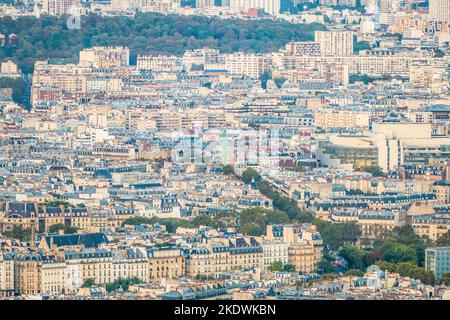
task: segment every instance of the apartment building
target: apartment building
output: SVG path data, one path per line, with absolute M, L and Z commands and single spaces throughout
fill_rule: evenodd
M 224 59 L 225 61 L 225 67 L 228 72 L 233 75 L 244 75 L 252 78 L 257 79 L 266 71 L 267 67 L 266 61 L 266 57 L 263 55 L 249 53 L 239 52 L 230 54 L 226 54 Z
M 427 248 L 425 252 L 425 266 L 426 270 L 433 271 L 436 279 L 440 279 L 443 274 L 450 273 L 450 247 L 435 247 L 433 248 Z
M 229 5 L 231 9 L 236 10 L 248 12 L 247 11 L 252 8 L 259 9 L 263 9 L 267 13 L 275 15 L 280 13 L 281 0 L 231 0 Z
M 353 51 L 354 33 L 350 31 L 315 31 L 315 42 L 319 44 L 321 54 L 323 55 L 344 56 L 353 55 Z
M 15 285 L 15 259 L 14 261 L 15 255 L 6 253 L 1 253 L 0 256 L 0 298 L 9 297 L 14 295 Z
M 323 243 L 322 238 L 313 225 L 308 224 L 297 226 L 287 224 L 285 225 L 267 225 L 266 239 L 269 241 L 279 241 L 288 245 L 288 263 L 295 266 L 296 271 L 301 272 L 314 272 L 322 257 Z
M 429 214 L 421 214 L 415 215 L 411 217 L 411 225 L 414 230 L 419 236 L 426 237 L 433 241 L 435 241 L 445 234 L 450 230 L 450 217 L 447 215 L 436 215 L 431 213 Z
M 181 71 L 182 67 L 181 63 L 181 59 L 175 56 L 164 56 L 138 55 L 137 60 L 137 69 L 140 70 L 150 71 L 165 72 L 174 72 Z
M 275 262 L 281 262 L 283 265 L 288 264 L 289 254 L 288 250 L 289 244 L 278 241 L 263 241 L 261 245 L 263 249 L 263 271 L 267 272 L 272 264 Z
M 184 257 L 182 251 L 178 248 L 158 248 L 153 249 L 147 249 L 148 265 L 148 282 L 154 281 L 163 278 L 182 277 L 185 273 L 185 266 Z
M 322 128 L 369 128 L 370 112 L 364 111 L 337 110 L 331 110 L 318 110 L 313 113 L 314 121 L 315 125 Z
M 430 0 L 429 3 L 429 19 L 431 20 L 435 20 L 445 22 L 449 22 L 450 20 L 450 0 Z
M 71 226 L 83 230 L 87 230 L 90 226 L 90 222 L 89 213 L 85 207 L 57 206 L 49 206 L 44 204 L 40 204 L 36 202 L 5 202 L 0 205 L 0 230 L 7 231 L 12 230 L 13 226 L 19 226 L 25 229 L 29 229 L 33 227 L 37 230 L 44 230 L 46 233 L 51 225 L 60 224 Z
M 81 50 L 79 54 L 79 65 L 84 66 L 91 67 L 97 69 L 116 69 L 125 67 L 129 65 L 129 49 L 126 47 L 94 47 Z

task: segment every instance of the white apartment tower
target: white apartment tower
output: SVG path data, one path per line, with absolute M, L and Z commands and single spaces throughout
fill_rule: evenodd
M 353 55 L 353 41 L 354 33 L 350 31 L 315 31 L 315 42 L 320 45 L 320 51 L 322 55 L 343 56 Z
M 70 14 L 74 8 L 80 8 L 81 6 L 81 0 L 43 0 L 42 3 L 42 13 L 59 16 L 59 15 Z
M 252 8 L 257 9 L 263 9 L 266 13 L 273 14 L 278 14 L 280 11 L 280 0 L 230 0 L 230 8 L 236 10 L 238 10 L 247 11 Z
M 430 0 L 429 3 L 429 16 L 430 20 L 437 20 L 443 22 L 450 22 L 450 0 Z

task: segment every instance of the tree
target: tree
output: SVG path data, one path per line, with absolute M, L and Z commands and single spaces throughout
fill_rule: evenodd
M 275 83 L 278 88 L 281 88 L 283 85 L 287 80 L 286 78 L 275 78 L 273 79 Z
M 234 174 L 234 170 L 233 166 L 229 165 L 225 165 L 223 168 L 223 172 L 225 175 L 229 175 Z
M 78 229 L 77 228 L 72 226 L 66 225 L 64 228 L 64 234 L 74 234 L 78 232 Z
M 130 225 L 135 226 L 145 224 L 152 224 L 153 221 L 149 218 L 143 217 L 134 217 L 126 219 L 122 222 L 121 226 Z
M 266 215 L 265 219 L 266 225 L 271 224 L 282 224 L 287 223 L 289 222 L 289 218 L 287 214 L 285 212 L 278 210 L 271 210 L 266 213 Z
M 191 222 L 195 227 L 204 226 L 213 226 L 214 224 L 210 216 L 206 215 L 198 215 L 194 217 Z
M 120 278 L 120 277 L 112 283 L 106 284 L 106 291 L 109 292 L 116 291 L 119 289 L 123 289 L 124 291 L 128 291 L 130 285 L 138 284 L 143 282 L 137 277 L 127 278 Z
M 432 271 L 428 271 L 412 262 L 407 262 L 395 263 L 384 261 L 379 261 L 376 263 L 382 270 L 386 270 L 390 272 L 394 272 L 399 273 L 400 276 L 404 277 L 408 277 L 419 280 L 423 283 L 428 285 L 432 285 L 435 283 L 434 274 Z
M 336 269 L 334 265 L 329 261 L 325 259 L 322 259 L 319 263 L 317 267 L 318 271 L 322 274 L 327 274 L 336 273 Z
M 256 182 L 259 182 L 261 178 L 256 170 L 252 168 L 248 168 L 243 172 L 242 179 L 245 184 L 250 184 L 253 179 L 255 179 Z
M 48 232 L 51 233 L 58 233 L 60 229 L 61 230 L 64 230 L 65 227 L 64 224 L 60 223 L 56 224 L 54 224 L 49 227 Z
M 385 174 L 379 166 L 370 166 L 368 167 L 364 167 L 360 168 L 360 170 L 366 172 L 370 173 L 375 177 L 381 177 L 385 176 Z
M 286 264 L 284 265 L 283 266 L 283 271 L 286 272 L 295 272 L 296 270 L 296 269 L 295 265 L 290 264 Z
M 412 262 L 417 263 L 417 259 L 416 250 L 413 248 L 403 244 L 387 244 L 387 245 L 382 252 L 384 259 L 389 262 L 399 263 L 400 262 Z
M 244 234 L 248 235 L 259 236 L 265 234 L 267 225 L 274 224 L 281 224 L 289 222 L 289 217 L 285 212 L 278 210 L 272 210 L 264 209 L 260 207 L 255 207 L 253 208 L 245 209 L 240 213 L 239 218 L 240 231 Z
M 375 81 L 376 79 L 376 78 L 368 76 L 369 75 L 366 74 L 362 75 L 351 75 L 349 78 L 349 82 L 352 83 L 358 82 L 362 82 L 365 84 L 367 84 Z
M 240 232 L 245 235 L 252 236 L 260 236 L 264 233 L 261 229 L 259 225 L 254 223 L 246 223 L 240 228 Z
M 283 263 L 280 261 L 275 261 L 274 263 L 273 261 L 269 267 L 269 269 L 271 272 L 282 271 L 283 269 Z
M 79 51 L 85 48 L 99 45 L 104 46 L 126 46 L 130 48 L 130 62 L 135 65 L 138 54 L 167 54 L 180 56 L 187 50 L 192 50 L 206 46 L 218 49 L 222 52 L 235 52 L 240 51 L 261 53 L 277 51 L 290 41 L 312 41 L 316 30 L 326 30 L 326 26 L 318 23 L 306 24 L 292 24 L 286 21 L 280 20 L 263 19 L 253 20 L 222 19 L 218 17 L 165 15 L 157 13 L 136 13 L 133 17 L 117 16 L 110 17 L 91 14 L 83 16 L 83 30 L 70 29 L 65 25 L 67 17 L 55 17 L 49 16 L 37 18 L 29 16 L 24 16 L 13 19 L 6 17 L 0 17 L 0 33 L 7 35 L 12 33 L 16 34 L 19 40 L 16 46 L 0 46 L 0 56 L 4 59 L 11 59 L 18 64 L 24 73 L 32 72 L 35 60 L 60 58 L 64 61 L 76 62 Z
M 368 50 L 372 49 L 370 43 L 366 41 L 362 41 L 358 42 L 355 41 L 354 48 L 354 53 L 359 53 L 359 51 Z
M 450 273 L 446 273 L 441 276 L 440 283 L 446 285 L 446 286 L 450 286 Z
M 354 246 L 346 246 L 340 250 L 339 255 L 345 259 L 347 261 L 349 268 L 354 269 L 364 270 L 365 268 L 364 259 L 366 252 Z
M 196 65 L 198 64 L 192 64 L 191 69 L 189 70 L 194 71 L 199 71 L 204 70 L 204 65 L 202 64 Z
M 439 246 L 450 246 L 450 230 L 448 231 L 439 237 L 436 241 L 436 245 Z
M 417 261 L 418 266 L 423 266 L 425 259 L 425 249 L 431 245 L 431 241 L 426 237 L 421 237 L 415 233 L 414 229 L 409 225 L 405 225 L 400 227 L 396 227 L 391 231 L 386 231 L 379 239 L 375 240 L 373 244 L 374 248 L 378 250 L 384 254 L 388 248 L 397 244 L 402 244 L 414 250 L 417 258 L 416 263 Z
M 364 274 L 364 272 L 358 269 L 349 269 L 351 270 L 347 270 L 344 274 L 346 276 L 351 276 L 362 277 Z
M 361 229 L 357 224 L 353 223 L 334 223 L 322 221 L 315 221 L 318 230 L 322 237 L 324 244 L 328 245 L 332 250 L 337 250 L 347 244 L 355 243 L 361 235 Z
M 95 284 L 95 280 L 92 278 L 87 278 L 83 283 L 82 287 L 85 288 L 89 288 L 94 286 Z
M 12 90 L 12 100 L 17 103 L 21 105 L 27 105 L 29 102 L 25 99 L 26 95 L 25 96 L 26 85 L 25 81 L 21 78 L 0 77 L 0 88 L 11 88 Z M 1 54 L 1 49 L 0 52 Z
M 270 73 L 266 71 L 267 72 L 262 73 L 259 79 L 260 79 L 261 85 L 261 86 L 263 89 L 267 89 L 267 84 L 268 80 L 272 79 L 271 78 L 271 74 Z
M 31 228 L 25 229 L 24 229 L 19 225 L 14 225 L 11 231 L 8 231 L 4 232 L 5 236 L 10 238 L 17 239 L 21 241 L 26 242 L 31 240 Z
M 369 266 L 374 264 L 378 261 L 383 260 L 383 256 L 381 252 L 377 250 L 373 250 L 371 251 L 366 253 L 364 257 L 364 264 L 365 266 Z
M 219 213 L 212 218 L 214 223 L 216 227 L 233 227 L 237 226 L 237 213 L 232 211 L 226 211 L 228 212 L 223 212 Z

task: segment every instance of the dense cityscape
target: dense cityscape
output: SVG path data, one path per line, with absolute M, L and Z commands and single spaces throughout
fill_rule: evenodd
M 450 0 L 0 0 L 0 299 L 13 300 L 450 300 Z

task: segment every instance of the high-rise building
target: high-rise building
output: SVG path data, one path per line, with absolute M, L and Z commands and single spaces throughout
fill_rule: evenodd
M 429 16 L 430 20 L 436 20 L 444 22 L 450 22 L 450 0 L 430 0 L 429 3 Z
M 425 254 L 425 266 L 426 270 L 433 271 L 436 279 L 440 279 L 443 274 L 450 273 L 450 247 L 436 247 L 434 248 L 427 248 Z
M 75 7 L 81 7 L 81 0 L 43 0 L 42 5 L 42 12 L 49 15 L 58 15 L 56 16 L 73 13 L 71 11 L 72 9 L 73 11 Z
M 280 13 L 290 13 L 292 10 L 294 6 L 294 0 L 280 0 Z
M 236 10 L 247 11 L 250 9 L 262 9 L 267 13 L 272 14 L 274 15 L 279 13 L 280 11 L 280 0 L 230 0 L 230 8 Z
M 379 0 L 378 4 L 380 8 L 380 13 L 390 14 L 398 12 L 400 10 L 401 4 L 400 0 Z
M 326 55 L 345 56 L 353 54 L 353 41 L 354 33 L 350 31 L 315 31 L 315 42 L 320 44 L 320 50 L 322 55 Z

